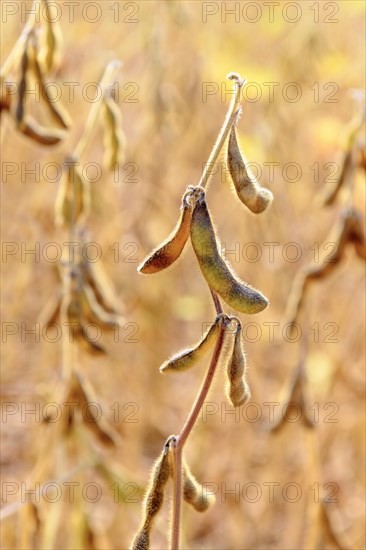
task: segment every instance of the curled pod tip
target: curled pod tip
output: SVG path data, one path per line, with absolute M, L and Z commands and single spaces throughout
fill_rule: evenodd
M 181 215 L 177 225 L 168 238 L 148 255 L 138 268 L 139 273 L 150 274 L 158 272 L 172 265 L 180 256 L 188 239 L 190 231 L 190 224 L 193 210 L 191 205 L 187 201 L 183 200 Z
M 231 307 L 239 312 L 253 314 L 263 311 L 268 306 L 269 302 L 267 298 L 257 290 L 235 277 L 219 253 L 214 229 L 211 220 L 206 202 L 203 198 L 196 202 L 193 212 L 191 224 L 191 241 L 202 272 L 209 286 L 222 297 L 225 302 Z
M 258 214 L 266 210 L 273 200 L 273 196 L 272 192 L 265 188 L 261 187 L 256 178 L 248 166 L 246 161 L 240 150 L 237 139 L 235 124 L 231 128 L 228 145 L 227 163 L 229 171 L 238 197 L 253 213 Z

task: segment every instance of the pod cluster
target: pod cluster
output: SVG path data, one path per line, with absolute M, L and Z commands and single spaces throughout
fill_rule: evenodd
M 231 307 L 239 312 L 252 314 L 260 312 L 267 307 L 269 302 L 262 293 L 240 280 L 228 265 L 220 253 L 216 234 L 206 202 L 204 189 L 191 187 L 183 197 L 182 208 L 180 219 L 175 229 L 167 239 L 147 256 L 138 268 L 139 272 L 146 274 L 158 272 L 170 266 L 180 257 L 189 236 L 201 270 L 209 286 L 213 290 Z
M 174 472 L 174 463 L 171 442 L 175 440 L 175 436 L 170 436 L 167 441 L 162 452 L 156 461 L 151 472 L 149 484 L 145 494 L 143 520 L 132 542 L 131 550 L 148 550 L 150 546 L 150 534 L 156 517 L 163 505 L 166 488 L 169 478 L 173 478 Z M 191 505 L 197 512 L 204 512 L 215 502 L 215 496 L 211 493 L 207 493 L 202 485 L 195 478 L 185 460 L 183 460 L 182 469 L 183 495 L 184 501 Z
M 8 112 L 15 121 L 17 129 L 25 136 L 42 145 L 48 146 L 57 145 L 64 137 L 64 130 L 68 129 L 71 124 L 71 120 L 67 112 L 60 102 L 56 103 L 50 95 L 47 76 L 56 66 L 60 58 L 60 50 L 61 32 L 58 24 L 51 12 L 51 6 L 48 0 L 43 0 L 34 6 L 38 13 L 34 19 L 34 23 L 28 31 L 25 37 L 22 49 L 13 64 L 18 63 L 18 67 L 13 66 L 1 75 L 1 111 Z M 38 85 L 41 102 L 50 120 L 50 125 L 44 126 L 37 121 L 28 111 L 26 99 L 29 90 L 35 81 Z M 17 93 L 14 101 L 11 87 L 8 82 L 13 80 L 12 73 L 16 68 L 19 73 Z M 40 17 L 40 9 L 46 16 Z M 41 20 L 41 24 L 37 24 Z
M 119 312 L 120 304 L 112 286 L 99 262 L 92 262 L 80 256 L 75 263 L 63 265 L 60 270 L 63 283 L 61 292 L 47 304 L 40 317 L 40 324 L 47 327 L 61 319 L 69 324 L 71 341 L 76 340 L 84 350 L 94 355 L 107 353 L 105 349 L 100 343 L 90 338 L 88 331 L 88 324 L 98 327 L 100 334 L 104 331 L 115 331 L 123 322 L 123 318 Z

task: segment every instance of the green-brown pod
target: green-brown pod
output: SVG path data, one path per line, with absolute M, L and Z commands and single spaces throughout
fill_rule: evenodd
M 217 292 L 229 306 L 240 312 L 252 314 L 260 312 L 266 308 L 269 302 L 265 296 L 250 286 L 237 279 L 230 270 L 220 255 L 218 250 L 215 233 L 207 207 L 206 201 L 202 198 L 196 202 L 193 212 L 191 224 L 191 240 L 202 272 L 211 289 Z
M 186 502 L 192 505 L 192 506 L 197 512 L 202 512 L 206 511 L 215 500 L 215 496 L 212 494 L 205 494 L 203 487 L 195 478 L 191 472 L 187 464 L 184 461 L 183 466 L 183 497 Z
M 158 272 L 170 266 L 178 259 L 181 254 L 189 236 L 192 213 L 192 208 L 188 203 L 183 200 L 182 210 L 179 222 L 176 227 L 168 238 L 151 253 L 148 255 L 138 268 L 139 273 L 150 274 Z
M 206 353 L 214 344 L 218 335 L 220 323 L 222 322 L 223 316 L 217 316 L 214 323 L 206 332 L 202 339 L 194 347 L 181 351 L 168 360 L 164 362 L 160 369 L 161 372 L 182 372 L 194 366 Z
M 273 199 L 273 195 L 268 189 L 261 187 L 259 183 L 250 169 L 240 150 L 237 140 L 235 123 L 231 130 L 229 138 L 227 163 L 230 174 L 239 198 L 253 213 L 258 214 L 264 211 L 271 203 Z
M 148 489 L 145 497 L 144 506 L 144 517 L 143 522 L 132 543 L 132 550 L 148 550 L 149 546 L 149 536 L 155 517 L 161 509 L 163 503 L 165 487 L 170 475 L 169 455 L 169 451 L 164 450 L 156 462 L 153 468 Z

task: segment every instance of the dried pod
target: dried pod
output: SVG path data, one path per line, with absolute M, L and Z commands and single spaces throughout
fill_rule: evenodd
M 358 211 L 353 209 L 350 215 L 352 219 L 349 222 L 350 227 L 350 231 L 349 240 L 354 243 L 356 252 L 361 259 L 366 260 L 366 243 L 365 230 L 364 225 L 362 219 L 362 215 Z
M 82 419 L 84 424 L 104 445 L 111 446 L 115 446 L 115 435 L 111 427 L 107 423 L 103 417 L 99 418 L 99 414 L 95 414 L 95 407 L 88 406 L 91 403 L 96 404 L 96 398 L 95 393 L 87 380 L 78 373 L 73 372 L 73 374 L 70 392 L 68 400 L 73 401 L 78 403 L 78 407 L 82 412 Z
M 298 411 L 301 410 L 301 421 L 306 428 L 314 429 L 314 422 L 309 411 L 307 399 L 305 382 L 306 380 L 303 361 L 300 362 L 295 370 L 293 378 L 288 391 L 284 400 L 285 404 L 277 418 L 271 423 L 268 426 L 269 431 L 277 432 L 287 424 L 287 418 L 292 418 L 298 415 Z
M 89 213 L 90 209 L 90 185 L 88 181 L 84 180 L 79 163 L 75 158 L 71 157 L 67 159 L 67 165 L 60 184 L 55 205 L 55 221 L 58 226 L 63 226 L 75 223 L 81 219 L 85 219 Z
M 91 287 L 98 303 L 103 307 L 105 311 L 119 315 L 120 315 L 119 311 L 121 307 L 119 300 L 102 266 L 101 262 L 88 262 L 83 263 L 81 267 L 83 272 L 83 278 Z
M 117 164 L 123 161 L 123 155 L 125 148 L 126 140 L 122 130 L 122 119 L 121 112 L 113 97 L 108 96 L 103 99 L 104 107 L 104 115 L 103 119 L 104 123 L 104 144 L 105 150 L 104 163 L 106 167 L 114 169 Z
M 60 292 L 50 298 L 45 305 L 41 312 L 39 316 L 38 321 L 41 327 L 47 327 L 52 324 L 56 322 L 60 314 L 61 302 L 62 298 Z
M 66 319 L 71 329 L 71 334 L 83 349 L 93 355 L 105 354 L 106 350 L 102 346 L 91 339 L 88 335 L 86 327 L 83 319 L 80 295 L 81 291 L 81 282 L 79 273 L 71 273 L 71 275 L 65 274 L 67 278 L 65 285 L 65 293 L 61 307 L 61 319 Z
M 40 56 L 46 72 L 47 73 L 53 69 L 59 63 L 62 37 L 60 26 L 51 12 L 51 3 L 47 0 L 43 0 L 46 17 L 46 27 L 44 31 L 41 35 L 41 47 Z
M 87 282 L 83 282 L 81 293 L 81 302 L 84 316 L 92 323 L 94 323 L 106 329 L 113 330 L 122 323 L 122 318 L 105 310 L 102 304 L 99 303 L 92 287 Z
M 202 272 L 211 289 L 217 292 L 229 306 L 238 311 L 251 314 L 257 313 L 265 309 L 269 302 L 261 293 L 245 283 L 242 282 L 235 277 L 219 253 L 215 233 L 207 207 L 206 201 L 202 198 L 196 202 L 193 212 L 191 224 L 191 240 Z
M 155 463 L 151 475 L 150 482 L 144 501 L 144 519 L 141 527 L 135 536 L 132 545 L 132 550 L 144 550 L 149 548 L 149 535 L 155 518 L 162 506 L 164 499 L 164 490 L 170 475 L 169 453 L 169 449 L 165 448 L 162 453 Z
M 1 77 L 0 80 L 1 89 L 0 92 L 0 114 L 4 111 L 10 111 L 11 106 L 12 96 L 11 89 L 12 91 L 13 86 L 10 82 L 6 82 L 6 80 Z
M 240 150 L 237 139 L 235 124 L 233 124 L 230 134 L 228 145 L 228 154 L 227 161 L 230 174 L 239 198 L 253 213 L 258 214 L 264 211 L 271 203 L 273 199 L 273 195 L 268 189 L 261 187 L 254 175 L 249 168 L 245 159 Z
M 350 208 L 345 210 L 341 218 L 332 230 L 327 240 L 327 248 L 333 244 L 333 249 L 330 253 L 323 256 L 320 260 L 319 265 L 313 264 L 305 267 L 298 272 L 294 280 L 289 299 L 287 309 L 287 315 L 292 330 L 294 327 L 297 319 L 302 308 L 307 290 L 311 280 L 324 278 L 330 274 L 340 262 L 343 257 L 346 245 L 349 243 L 354 243 L 358 255 L 365 260 L 365 236 L 360 213 L 354 209 Z
M 187 464 L 184 461 L 182 470 L 183 476 L 183 497 L 186 502 L 192 505 L 195 510 L 199 512 L 203 512 L 207 510 L 215 501 L 215 497 L 212 493 L 205 494 L 203 487 L 195 478 L 191 472 Z
M 18 128 L 20 132 L 34 141 L 42 145 L 49 146 L 55 145 L 60 142 L 64 138 L 63 134 L 59 132 L 55 129 L 45 129 L 40 125 L 28 114 L 27 117 L 22 119 L 18 124 Z
M 353 153 L 352 149 L 348 149 L 343 155 L 340 164 L 340 174 L 338 179 L 329 183 L 325 189 L 323 194 L 321 198 L 321 204 L 324 206 L 329 206 L 333 204 L 340 190 L 347 179 L 347 178 L 351 176 L 353 167 Z
M 38 51 L 35 43 L 33 40 L 30 52 L 30 59 L 31 65 L 36 81 L 39 82 L 41 94 L 44 101 L 48 108 L 50 115 L 53 119 L 61 128 L 66 129 L 71 125 L 71 121 L 69 115 L 59 102 L 57 107 L 55 101 L 51 97 L 49 91 L 49 87 L 46 85 L 45 76 L 38 60 Z
M 183 198 L 180 218 L 175 228 L 168 238 L 152 252 L 148 255 L 138 268 L 139 273 L 148 274 L 155 273 L 168 267 L 174 263 L 181 255 L 190 233 L 190 226 L 193 210 L 191 205 Z
M 24 118 L 25 108 L 24 106 L 27 87 L 27 79 L 28 75 L 29 59 L 27 47 L 26 43 L 21 58 L 20 75 L 20 79 L 18 85 L 18 100 L 15 115 L 16 121 L 18 125 L 22 122 Z
M 227 392 L 227 397 L 234 407 L 238 407 L 248 402 L 251 396 L 250 389 L 245 377 L 246 371 L 246 363 L 245 352 L 242 346 L 242 328 L 240 323 L 237 323 L 237 327 L 235 332 L 233 349 L 231 357 L 227 367 L 227 375 L 228 379 Z
M 218 336 L 220 324 L 225 321 L 226 317 L 222 315 L 218 315 L 215 320 L 215 321 L 206 332 L 203 337 L 194 347 L 181 351 L 168 360 L 163 363 L 160 368 L 160 372 L 182 372 L 194 366 L 207 352 L 214 344 Z

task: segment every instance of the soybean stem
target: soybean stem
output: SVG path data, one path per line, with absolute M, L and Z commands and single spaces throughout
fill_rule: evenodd
M 79 159 L 82 155 L 87 147 L 98 119 L 101 108 L 103 104 L 103 100 L 109 87 L 111 86 L 112 80 L 115 76 L 121 65 L 121 62 L 117 60 L 111 60 L 108 64 L 99 83 L 99 87 L 100 99 L 94 103 L 90 111 L 86 122 L 84 131 L 75 149 L 74 154 L 75 158 Z
M 183 447 L 195 424 L 212 383 L 216 370 L 222 349 L 224 340 L 225 326 L 220 326 L 220 330 L 219 334 L 209 368 L 204 381 L 187 419 L 180 433 L 176 438 L 176 444 L 174 448 L 174 485 L 173 508 L 172 537 L 171 546 L 171 550 L 179 550 L 180 526 L 181 505 L 182 495 L 182 455 Z
M 218 364 L 224 341 L 225 326 L 221 325 L 218 337 L 210 365 L 205 378 L 203 384 L 181 431 L 174 442 L 173 453 L 174 464 L 173 479 L 174 486 L 173 493 L 173 508 L 171 542 L 171 550 L 179 550 L 181 509 L 182 493 L 182 458 L 183 448 L 196 422 L 213 380 Z M 198 186 L 205 188 L 212 173 L 213 168 L 222 149 L 228 134 L 237 117 L 241 96 L 241 90 L 246 80 L 240 79 L 239 75 L 232 75 L 231 77 L 235 82 L 235 93 L 224 123 L 204 169 Z M 211 293 L 217 314 L 222 314 L 222 309 L 221 304 L 216 292 L 210 288 Z
M 245 79 L 242 79 L 237 75 L 235 79 L 235 86 L 234 95 L 225 120 L 208 160 L 204 168 L 200 181 L 198 185 L 205 188 L 212 174 L 213 169 L 219 156 L 229 132 L 235 121 L 241 100 L 241 93 L 243 86 L 245 83 Z
M 182 446 L 176 441 L 173 447 L 173 457 L 174 461 L 173 480 L 174 487 L 173 498 L 173 508 L 172 529 L 171 550 L 179 550 L 180 526 L 181 513 L 182 491 Z
M 218 315 L 223 313 L 223 312 L 220 301 L 216 292 L 210 288 L 210 290 L 214 303 L 217 314 Z

